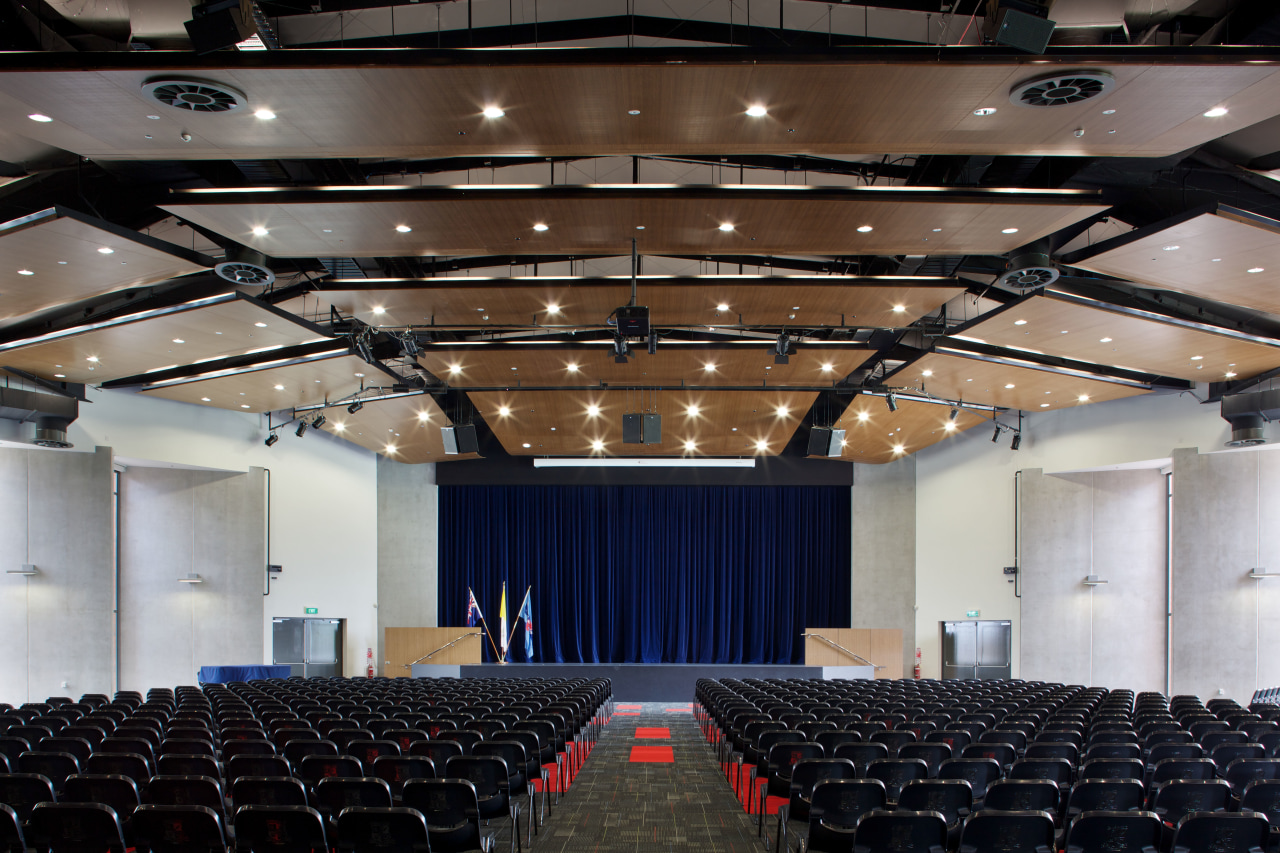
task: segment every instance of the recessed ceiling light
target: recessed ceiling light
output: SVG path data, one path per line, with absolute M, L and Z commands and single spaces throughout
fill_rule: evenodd
M 1212 118 L 1224 116 L 1228 114 L 1228 109 L 1224 107 L 1219 106 L 1210 109 L 1204 113 L 1203 112 L 1204 117 L 1208 117 Z
M 362 378 L 365 377 L 365 373 L 361 372 L 357 372 L 353 375 L 358 378 Z
M 1004 228 L 1001 233 L 1006 234 L 1012 234 L 1016 233 L 1020 230 L 1016 227 Z
M 1050 406 L 1050 404 L 1048 403 L 1043 403 L 1039 405 L 1041 406 L 1039 407 L 1045 408 Z
M 1005 386 L 1006 389 L 1012 389 L 1016 387 L 1014 383 L 1007 383 Z
M 704 366 L 704 372 L 714 372 L 716 369 L 716 365 L 713 363 L 706 363 Z
M 1172 244 L 1170 245 L 1166 245 L 1162 247 L 1162 251 L 1175 251 L 1180 249 L 1180 245 Z
M 604 450 L 604 441 L 597 439 L 591 441 L 591 446 L 592 450 L 598 452 Z
M 588 406 L 587 411 L 588 417 L 597 417 L 600 413 L 600 409 L 598 405 L 593 404 Z
M 241 408 L 245 409 L 249 409 L 251 405 L 247 404 L 241 404 Z
M 395 226 L 395 230 L 400 233 L 408 233 L 412 231 L 411 227 L 403 224 Z
M 200 399 L 204 402 L 211 402 L 211 398 L 207 397 L 203 397 Z
M 579 366 L 575 363 L 570 363 L 566 366 L 566 370 L 570 373 L 575 373 L 579 370 Z
M 262 226 L 254 226 L 252 229 L 252 235 L 261 237 L 266 236 L 270 233 L 268 229 Z
M 1100 339 L 1100 342 L 1105 343 L 1113 342 L 1111 341 L 1114 340 L 1110 337 L 1104 337 Z
M 333 233 L 333 229 L 322 229 L 323 234 L 324 233 Z
M 533 230 L 540 232 L 545 232 L 550 228 L 544 223 L 537 223 L 533 225 Z
M 254 116 L 261 120 L 272 120 L 276 118 L 276 114 L 269 109 L 262 108 L 255 111 Z
M 689 439 L 684 442 L 684 449 L 687 451 L 694 451 L 696 448 L 696 441 L 692 439 Z
M 263 322 L 255 322 L 255 327 L 263 328 L 267 327 L 267 324 Z
M 997 108 L 991 107 L 981 107 L 983 108 L 978 108 L 973 111 L 973 115 L 981 117 L 991 116 L 997 112 Z
M 56 379 L 57 378 L 66 378 L 66 375 L 61 373 L 57 373 L 59 374 L 54 374 Z M 1233 374 L 1228 374 L 1231 375 L 1235 375 Z
M 385 452 L 389 454 L 394 454 L 398 448 L 393 444 L 388 444 L 385 448 Z
M 345 430 L 345 424 L 342 422 L 333 422 L 332 427 L 335 431 L 340 433 Z
M 1068 334 L 1069 332 L 1069 330 L 1062 330 L 1061 329 L 1060 334 Z
M 900 454 L 904 452 L 905 448 L 903 444 L 895 444 L 892 449 L 894 453 Z
M 768 441 L 763 439 L 756 441 L 756 449 L 759 451 L 763 451 L 768 449 Z
M 725 222 L 726 223 L 721 223 L 718 227 L 720 231 L 725 232 L 732 232 L 735 226 L 731 223 Z
M 46 115 L 38 113 L 28 114 L 28 118 L 33 121 L 41 123 L 48 123 L 53 121 L 52 118 Z
M 716 306 L 716 310 L 720 312 L 725 312 L 729 310 L 729 306 L 724 303 L 720 303 Z
M 944 229 L 940 228 L 933 228 L 932 231 L 934 233 L 938 233 L 942 231 Z
M 1203 356 L 1199 355 L 1195 355 L 1197 356 L 1192 356 L 1190 360 L 1194 361 L 1198 361 L 1203 359 Z
M 1216 262 L 1221 262 L 1222 258 L 1214 258 L 1210 260 L 1212 261 L 1210 262 L 1218 263 Z
M 1014 326 L 1019 326 L 1027 324 L 1028 321 L 1024 319 L 1014 320 Z
M 751 105 L 746 111 L 746 115 L 753 117 L 762 117 L 767 115 L 767 108 L 762 105 Z
M 1236 376 L 1236 372 L 1232 371 L 1227 371 L 1224 375 L 1228 378 L 1232 378 Z
M 33 271 L 26 269 L 21 269 L 16 272 L 20 275 L 29 276 L 35 275 Z
M 830 363 L 823 363 L 821 367 L 822 372 L 830 372 L 834 370 L 834 365 Z
M 100 247 L 97 251 L 102 254 L 108 255 L 114 253 L 114 249 L 107 247 Z
M 371 309 L 373 314 L 380 315 L 386 312 L 384 306 L 375 306 Z
M 430 413 L 426 411 L 420 411 L 418 414 L 418 418 L 421 423 L 430 419 Z
M 484 117 L 492 119 L 500 118 L 505 116 L 505 111 L 498 107 L 494 106 L 490 106 L 483 109 L 483 113 Z
M 1078 397 L 1078 402 L 1088 402 L 1090 398 L 1088 394 L 1080 394 Z
M 686 410 L 687 415 L 691 417 L 696 417 L 700 411 L 699 407 L 695 404 L 690 404 Z
M 950 420 L 946 420 L 944 423 L 944 429 L 948 431 L 953 431 L 956 427 L 955 421 Z
M 899 304 L 892 307 L 892 311 L 895 313 L 904 313 L 906 309 L 904 305 Z
M 1264 268 L 1258 267 L 1248 268 L 1247 272 L 1253 274 L 1264 272 Z
M 646 226 L 642 225 L 638 225 L 634 228 L 637 230 L 645 230 Z
M 499 416 L 506 417 L 510 415 L 510 411 L 509 407 L 505 406 L 501 406 L 498 411 Z
M 933 371 L 930 369 L 926 369 L 921 372 L 924 377 L 930 377 L 933 375 Z
M 527 449 L 531 447 L 531 444 L 527 442 L 523 443 L 522 442 L 522 447 Z
M 179 344 L 185 343 L 185 340 L 180 338 L 176 338 L 171 340 L 173 341 L 171 342 Z
M 282 384 L 278 384 L 274 386 L 275 390 L 279 391 L 284 390 L 284 386 Z
M 146 118 L 150 120 L 159 120 L 161 116 L 157 115 L 147 115 Z
M 779 417 L 786 417 L 789 412 L 789 408 L 786 406 L 778 406 L 776 409 L 776 415 Z
M 635 116 L 640 115 L 641 111 L 637 109 L 628 110 L 628 115 Z
M 453 364 L 449 366 L 449 372 L 452 374 L 456 374 L 461 372 L 461 366 L 458 364 Z
M 560 313 L 560 309 L 558 304 L 553 303 L 546 306 L 546 313 L 551 314 L 556 314 Z
M 869 420 L 870 416 L 869 412 L 864 410 L 859 412 L 857 416 L 858 420 L 864 422 Z
M 864 225 L 857 227 L 856 231 L 860 233 L 868 233 L 873 231 L 873 226 L 867 225 Z
M 92 363 L 99 363 L 99 357 L 95 356 L 89 356 L 86 360 Z

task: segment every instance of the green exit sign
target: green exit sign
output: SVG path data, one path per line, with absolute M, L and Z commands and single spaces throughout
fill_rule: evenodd
M 978 618 L 980 615 L 980 610 L 970 610 L 966 612 L 966 617 L 971 618 Z M 310 608 L 307 612 L 313 612 Z
M 318 614 L 318 607 L 306 607 L 303 612 L 307 615 L 314 615 Z M 975 611 L 973 615 L 977 615 Z

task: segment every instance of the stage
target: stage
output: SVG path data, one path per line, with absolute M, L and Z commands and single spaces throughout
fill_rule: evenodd
M 700 679 L 843 679 L 873 678 L 872 667 L 830 667 L 787 665 L 677 664 L 582 664 L 522 663 L 518 664 L 433 665 L 413 664 L 411 671 L 414 678 L 446 677 L 459 678 L 607 678 L 611 680 L 613 696 L 617 701 L 656 702 L 693 702 L 695 682 Z

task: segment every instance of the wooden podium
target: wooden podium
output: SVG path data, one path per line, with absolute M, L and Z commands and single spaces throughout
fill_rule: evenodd
M 390 628 L 384 630 L 383 661 L 383 675 L 389 677 L 407 677 L 411 675 L 410 664 L 433 652 L 430 658 L 419 662 L 442 665 L 453 665 L 478 664 L 482 662 L 482 628 L 454 627 L 412 627 Z
M 903 677 L 902 629 L 838 628 L 811 628 L 805 630 L 805 665 L 827 667 L 855 666 L 864 663 L 852 655 L 858 656 L 879 666 L 875 671 L 875 678 L 898 679 Z M 834 646 L 838 646 L 854 654 L 849 654 Z

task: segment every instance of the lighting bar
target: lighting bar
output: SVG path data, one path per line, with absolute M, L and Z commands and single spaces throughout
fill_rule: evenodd
M 631 468 L 754 468 L 756 459 L 752 458 L 679 458 L 673 457 L 631 458 L 587 457 L 585 458 L 534 458 L 533 463 L 535 468 L 571 468 L 576 467 Z

